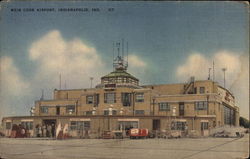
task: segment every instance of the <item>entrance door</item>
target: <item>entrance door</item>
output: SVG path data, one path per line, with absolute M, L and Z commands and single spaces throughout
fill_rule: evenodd
M 56 122 L 56 119 L 45 119 L 47 120 L 43 120 L 43 126 L 46 126 L 43 128 L 46 128 L 46 132 L 47 130 L 46 134 L 43 134 L 44 138 L 45 136 L 48 137 L 55 137 Z M 49 131 L 51 132 L 48 132 Z
M 208 122 L 201 122 L 201 136 L 208 136 L 209 135 L 208 126 Z
M 153 130 L 160 130 L 160 120 L 158 119 L 154 119 L 153 122 Z
M 179 105 L 179 114 L 180 116 L 184 116 L 184 102 L 180 102 Z
M 60 115 L 60 106 L 56 106 L 56 115 Z

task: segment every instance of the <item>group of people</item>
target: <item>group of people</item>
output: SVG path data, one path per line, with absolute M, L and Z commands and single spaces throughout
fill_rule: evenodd
M 39 137 L 55 137 L 55 124 L 51 124 L 50 126 L 50 124 L 44 125 L 46 124 L 40 125 L 39 123 L 36 127 L 36 136 Z
M 25 129 L 25 127 L 23 125 L 19 124 L 20 125 L 14 124 L 13 124 L 10 137 L 13 138 L 20 138 L 29 137 L 30 135 L 27 129 Z

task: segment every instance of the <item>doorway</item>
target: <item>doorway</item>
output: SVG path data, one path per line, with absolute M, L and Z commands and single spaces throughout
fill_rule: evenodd
M 153 122 L 153 130 L 160 130 L 160 119 L 154 119 Z
M 60 106 L 56 106 L 56 115 L 60 115 Z
M 184 116 L 184 110 L 185 112 L 184 107 L 184 102 L 180 102 L 179 105 L 179 116 Z
M 47 127 L 46 128 L 46 132 L 47 131 L 46 135 L 43 136 L 50 137 L 55 137 L 56 123 L 56 119 L 46 119 L 44 120 L 43 121 L 43 126 Z M 47 132 L 50 130 L 51 131 L 51 135 L 50 132 Z M 47 128 L 50 127 L 51 129 L 51 130 Z

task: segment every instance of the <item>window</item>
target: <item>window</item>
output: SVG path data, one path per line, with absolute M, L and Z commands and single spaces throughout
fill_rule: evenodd
M 201 130 L 207 130 L 208 128 L 208 122 L 201 122 Z
M 200 87 L 200 94 L 204 94 L 205 92 L 205 87 Z
M 201 101 L 203 102 L 195 102 L 195 110 L 207 110 L 207 105 L 209 104 L 205 101 Z
M 104 103 L 116 103 L 116 94 L 114 93 L 104 93 Z
M 94 97 L 94 105 L 96 108 L 99 104 L 99 94 L 95 94 Z
M 86 95 L 86 104 L 93 104 L 93 96 L 92 95 L 88 95 L 87 97 Z
M 109 110 L 104 110 L 104 115 L 109 115 Z M 117 110 L 112 110 L 112 115 L 117 115 Z
M 112 115 L 117 115 L 117 111 L 116 110 L 112 110 Z
M 92 115 L 92 111 L 86 111 L 86 115 Z
M 198 93 L 197 92 L 197 87 L 195 87 L 194 90 L 194 94 Z
M 66 113 L 67 113 L 71 114 L 75 112 L 75 106 L 73 105 L 68 105 L 70 106 L 66 106 Z
M 71 121 L 70 124 L 70 130 L 88 130 L 90 127 L 90 121 Z
M 40 109 L 41 113 L 48 114 L 48 107 L 46 106 L 41 106 Z
M 119 121 L 118 125 L 118 129 L 121 130 L 128 130 L 132 128 L 138 128 L 139 123 L 137 122 L 139 121 Z
M 170 105 L 169 104 L 165 102 L 162 102 L 158 104 L 159 106 L 159 111 L 170 111 Z
M 104 110 L 104 115 L 109 115 L 109 110 Z
M 228 107 L 224 105 L 224 124 L 229 125 L 234 125 L 235 123 L 235 111 L 232 109 L 231 109 Z
M 11 129 L 11 122 L 6 122 L 6 129 L 9 129 L 7 130 Z
M 32 130 L 33 128 L 33 122 L 21 122 L 21 124 L 24 128 L 28 130 Z
M 120 94 L 122 95 L 121 101 L 122 99 L 123 106 L 131 106 L 131 95 L 133 94 L 129 93 L 124 93 Z
M 138 115 L 144 115 L 144 110 L 135 110 L 135 114 Z
M 144 102 L 144 93 L 136 93 L 136 100 L 135 98 L 136 102 Z
M 184 131 L 185 130 L 186 122 L 182 122 L 178 121 L 176 122 L 172 122 L 171 125 L 171 130 L 180 130 Z

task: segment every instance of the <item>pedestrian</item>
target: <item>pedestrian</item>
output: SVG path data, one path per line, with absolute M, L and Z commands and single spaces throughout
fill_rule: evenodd
M 185 127 L 185 136 L 189 135 L 188 134 L 188 124 L 186 122 Z
M 36 127 L 35 131 L 36 129 L 36 137 L 40 137 L 39 130 L 39 124 L 37 124 Z
M 55 137 L 55 124 L 52 124 L 52 137 Z
M 46 137 L 46 130 L 47 132 L 46 127 L 43 123 L 42 130 L 43 137 Z
M 46 126 L 46 137 L 49 137 L 48 124 Z
M 39 123 L 38 130 L 39 137 L 42 137 L 42 128 Z
M 53 126 L 49 125 L 47 126 L 48 136 L 48 137 L 52 137 L 52 127 Z

